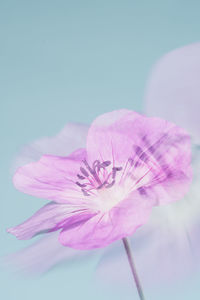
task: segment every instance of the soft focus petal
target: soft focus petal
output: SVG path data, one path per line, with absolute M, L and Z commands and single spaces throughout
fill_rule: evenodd
M 89 126 L 84 124 L 74 123 L 68 123 L 56 136 L 52 137 L 45 137 L 35 141 L 30 144 L 25 146 L 20 152 L 16 158 L 14 162 L 13 167 L 14 171 L 16 171 L 18 167 L 22 166 L 31 162 L 39 160 L 43 155 L 47 155 L 67 156 L 74 151 L 79 148 L 86 148 L 86 139 Z
M 186 129 L 192 134 L 196 142 L 200 142 L 200 124 L 199 120 L 200 102 L 200 86 L 199 82 L 200 74 L 200 43 L 196 43 L 175 50 L 167 54 L 161 58 L 153 69 L 147 86 L 145 100 L 145 112 L 151 116 L 159 116 L 174 122 Z
M 70 205 L 63 204 L 49 203 L 40 209 L 30 218 L 21 224 L 15 227 L 10 228 L 6 231 L 16 236 L 19 239 L 29 239 L 37 234 L 57 230 L 66 226 L 69 228 L 73 225 L 85 221 L 93 215 L 87 210 L 76 205 Z
M 64 245 L 77 249 L 90 249 L 102 247 L 106 246 L 114 241 L 130 235 L 134 233 L 137 228 L 146 223 L 150 214 L 152 206 L 154 205 L 154 199 L 146 196 L 141 196 L 139 192 L 135 191 L 128 199 L 124 200 L 116 206 L 106 213 L 100 213 L 93 217 L 87 221 L 74 228 L 67 228 L 62 231 L 59 238 L 60 242 Z
M 42 274 L 59 265 L 65 268 L 72 263 L 74 264 L 75 262 L 79 263 L 81 259 L 85 258 L 91 259 L 91 255 L 97 255 L 97 252 L 85 251 L 81 251 L 70 248 L 65 247 L 58 242 L 58 232 L 53 232 L 43 235 L 41 238 L 30 245 L 14 253 L 9 254 L 1 258 L 2 265 L 4 265 L 6 269 L 10 268 L 15 271 L 25 273 L 26 276 Z
M 81 161 L 86 157 L 85 149 L 79 149 L 67 157 L 62 157 L 46 155 L 41 158 L 38 162 L 34 162 L 26 165 L 18 169 L 14 177 L 13 181 L 16 188 L 23 192 L 34 196 L 43 198 L 61 203 L 72 202 L 78 203 L 82 202 L 83 195 L 80 190 L 80 188 L 76 184 L 76 177 L 79 170 Z
M 162 204 L 180 199 L 187 191 L 191 180 L 192 174 L 190 165 L 191 147 L 190 138 L 184 130 L 174 124 L 158 118 L 148 118 L 128 110 L 119 110 L 99 116 L 92 124 L 89 130 L 87 140 L 87 146 L 88 158 L 91 162 L 97 159 L 105 161 L 110 160 L 115 165 L 119 166 L 131 158 L 135 164 L 139 163 L 152 172 L 152 179 L 147 187 L 153 188 L 156 195 L 158 204 Z

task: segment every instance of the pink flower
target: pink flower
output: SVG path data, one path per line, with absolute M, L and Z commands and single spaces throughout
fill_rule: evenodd
M 86 147 L 78 149 L 67 156 L 43 155 L 39 161 L 30 163 L 18 169 L 14 177 L 14 184 L 20 191 L 53 201 L 43 207 L 25 222 L 7 230 L 20 239 L 28 239 L 40 233 L 60 230 L 59 239 L 61 244 L 77 249 L 89 249 L 103 247 L 117 240 L 133 234 L 137 228 L 146 223 L 153 206 L 160 205 L 181 199 L 187 191 L 192 178 L 190 162 L 190 139 L 187 133 L 182 129 L 173 124 L 158 118 L 149 118 L 128 110 L 119 110 L 99 116 L 92 124 L 87 135 Z

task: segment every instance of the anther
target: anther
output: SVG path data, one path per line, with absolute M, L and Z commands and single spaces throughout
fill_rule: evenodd
M 85 177 L 81 175 L 77 174 L 77 177 L 81 180 L 85 179 Z
M 76 186 L 77 185 L 82 188 L 87 186 L 87 184 L 82 184 L 78 182 L 76 182 Z
M 87 171 L 82 167 L 80 167 L 80 170 L 84 176 L 88 177 L 89 175 Z
M 122 167 L 113 167 L 112 170 L 112 178 L 115 179 L 117 171 L 121 171 L 122 169 Z
M 91 168 L 86 160 L 83 160 L 83 164 L 84 163 L 86 167 L 93 176 L 97 182 L 98 184 L 102 184 L 97 174 L 96 175 L 96 171 Z
M 93 173 L 93 171 L 86 160 L 83 160 L 83 164 L 84 163 L 86 167 L 93 176 L 94 171 Z
M 101 163 L 100 167 L 104 168 L 105 167 L 109 166 L 111 163 L 111 161 L 103 161 L 105 162 Z
M 100 161 L 99 160 L 95 160 L 93 163 L 93 170 L 96 170 L 96 168 L 98 172 L 100 169 Z

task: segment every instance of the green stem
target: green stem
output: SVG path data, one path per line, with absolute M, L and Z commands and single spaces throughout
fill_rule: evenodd
M 124 245 L 125 250 L 127 255 L 130 267 L 134 278 L 137 289 L 140 299 L 141 300 L 145 300 L 142 288 L 140 282 L 135 266 L 129 242 L 127 238 L 123 238 L 122 240 Z

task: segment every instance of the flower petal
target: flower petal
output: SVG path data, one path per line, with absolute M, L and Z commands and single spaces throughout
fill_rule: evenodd
M 89 249 L 98 248 L 106 246 L 111 243 L 124 237 L 133 234 L 137 228 L 146 223 L 150 214 L 152 206 L 155 204 L 154 199 L 150 197 L 142 196 L 136 190 L 131 196 L 131 197 L 123 201 L 106 213 L 100 213 L 93 217 L 87 221 L 73 228 L 66 228 L 60 233 L 59 240 L 64 246 L 68 246 L 77 249 Z
M 20 152 L 16 158 L 12 168 L 15 172 L 19 167 L 31 162 L 39 160 L 42 156 L 47 154 L 49 155 L 66 156 L 74 151 L 79 148 L 85 148 L 86 144 L 86 139 L 89 126 L 84 124 L 74 123 L 68 123 L 56 136 L 52 137 L 45 137 L 37 140 L 30 144 L 25 146 Z
M 180 201 L 165 206 L 153 208 L 151 216 L 147 224 L 139 229 L 131 238 L 133 252 L 135 257 L 142 282 L 146 284 L 153 284 L 172 282 L 178 278 L 185 279 L 186 276 L 190 276 L 199 269 L 200 255 L 199 228 L 200 229 L 199 223 L 200 207 L 199 203 L 200 161 L 200 147 L 194 147 L 193 152 L 192 163 L 194 172 L 194 176 L 189 193 Z M 97 268 L 97 276 L 106 282 L 112 278 L 113 284 L 122 283 L 127 284 L 126 271 L 126 262 L 121 243 L 108 247 Z M 121 267 L 120 274 L 116 274 L 116 269 Z M 154 277 L 151 276 L 156 268 L 157 271 Z
M 15 271 L 24 273 L 26 276 L 35 275 L 40 275 L 48 271 L 58 265 L 69 262 L 70 263 L 72 259 L 76 259 L 76 261 L 81 257 L 86 258 L 89 254 L 85 251 L 79 251 L 71 248 L 67 248 L 62 245 L 58 242 L 58 236 L 59 232 L 57 231 L 55 232 L 51 232 L 41 236 L 40 238 L 35 240 L 32 244 L 15 252 L 9 254 L 5 256 L 3 256 L 1 260 L 6 269 L 10 268 Z
M 191 149 L 190 137 L 185 131 L 174 124 L 158 118 L 148 118 L 131 111 L 125 110 L 121 110 L 105 114 L 97 118 L 92 124 L 88 132 L 87 145 L 88 158 L 91 162 L 97 159 L 106 161 L 109 160 L 118 166 L 123 166 L 124 162 L 130 159 L 134 162 L 132 171 L 137 173 L 136 165 L 139 164 L 147 170 L 151 171 L 151 180 L 147 182 L 145 187 L 150 188 L 154 187 L 157 198 L 157 204 L 166 203 L 180 199 L 188 189 L 192 176 L 190 164 Z
M 186 129 L 191 133 L 197 142 L 200 142 L 200 124 L 199 120 L 200 102 L 200 86 L 199 82 L 200 74 L 200 43 L 190 44 L 172 51 L 163 56 L 158 62 L 153 69 L 148 82 L 145 99 L 145 112 L 152 116 L 157 116 L 165 118 L 174 122 Z
M 30 218 L 21 224 L 15 227 L 9 228 L 7 231 L 15 236 L 19 239 L 29 239 L 37 234 L 51 231 L 55 231 L 66 226 L 69 228 L 73 225 L 78 222 L 78 224 L 90 218 L 92 214 L 87 210 L 83 208 L 77 206 L 62 204 L 57 204 L 52 202 L 44 206 L 40 209 Z
M 55 201 L 61 203 L 66 203 L 74 202 L 75 199 L 77 204 L 78 203 L 82 202 L 84 197 L 79 186 L 76 185 L 77 175 L 79 171 L 80 166 L 82 159 L 85 159 L 86 153 L 84 149 L 79 149 L 67 157 L 62 157 L 47 155 L 43 156 L 38 162 L 34 162 L 26 165 L 18 169 L 13 179 L 14 184 L 16 188 L 25 193 L 38 197 L 44 198 Z
M 135 112 L 124 109 L 119 110 L 104 114 L 95 119 L 90 128 L 88 132 L 87 143 L 87 148 L 88 158 L 91 163 L 96 160 L 100 159 L 105 161 L 109 160 L 113 162 L 123 163 L 133 152 L 133 145 L 132 136 L 129 136 L 129 133 L 134 131 L 134 129 L 137 125 L 137 120 L 142 117 Z

